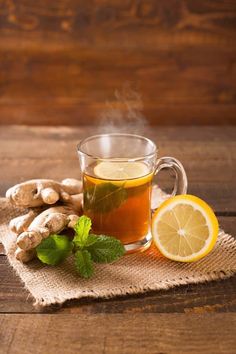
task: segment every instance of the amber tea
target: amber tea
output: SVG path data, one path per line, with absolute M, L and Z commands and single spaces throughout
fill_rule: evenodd
M 144 163 L 138 162 L 123 163 L 115 162 L 101 162 L 96 165 L 91 167 L 83 176 L 84 196 L 84 213 L 92 219 L 93 223 L 93 229 L 96 234 L 103 234 L 114 236 L 121 240 L 126 245 L 143 239 L 149 233 L 150 223 L 150 206 L 151 184 L 153 173 L 149 173 L 149 169 Z
M 116 134 L 104 134 L 91 136 L 81 141 L 78 146 L 78 151 L 83 180 L 84 213 L 91 218 L 93 231 L 97 234 L 103 234 L 116 237 L 122 241 L 127 252 L 141 251 L 147 248 L 151 243 L 151 234 L 150 230 L 151 220 L 151 184 L 154 176 L 163 168 L 171 168 L 176 173 L 176 180 L 173 195 L 178 194 L 185 194 L 187 189 L 187 181 L 185 172 L 180 162 L 172 157 L 165 157 L 157 160 L 157 146 L 149 139 L 141 136 L 130 134 L 114 133 Z

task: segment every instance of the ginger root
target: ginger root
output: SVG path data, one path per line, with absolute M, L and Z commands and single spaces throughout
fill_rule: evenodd
M 71 208 L 63 206 L 59 206 L 55 207 L 52 207 L 44 211 L 37 216 L 35 218 L 29 226 L 28 225 L 27 231 L 22 232 L 17 238 L 17 246 L 24 251 L 28 251 L 35 248 L 40 244 L 42 240 L 52 234 L 61 232 L 65 227 L 73 227 L 75 223 L 79 217 Z
M 26 181 L 22 183 L 16 185 L 7 190 L 6 196 L 13 205 L 24 207 L 38 207 L 47 204 L 55 204 L 59 199 L 69 204 L 73 204 L 73 197 L 81 194 L 82 190 L 82 181 L 71 178 L 67 178 L 60 182 L 48 179 L 37 179 Z M 81 202 L 80 205 L 77 205 L 77 210 L 81 209 Z M 81 196 L 79 199 L 81 200 Z
M 15 233 L 19 234 L 26 230 L 27 228 L 31 223 L 37 215 L 37 214 L 35 211 L 31 210 L 26 214 L 21 216 L 19 216 L 11 220 L 9 224 L 10 229 Z
M 17 247 L 16 252 L 15 250 L 15 255 L 16 259 L 24 263 L 26 263 L 33 259 L 36 255 L 36 253 L 35 249 L 30 250 L 26 251 L 21 249 L 22 248 Z
M 34 258 L 36 254 L 35 248 L 40 244 L 42 240 L 55 233 L 59 233 L 65 228 L 73 228 L 79 217 L 79 215 L 82 210 L 82 202 L 83 198 L 82 187 L 82 182 L 68 177 L 61 182 L 47 179 L 36 179 L 27 181 L 16 185 L 12 187 L 6 192 L 6 196 L 13 205 L 28 208 L 35 208 L 26 214 L 12 219 L 9 224 L 10 229 L 18 235 L 16 240 L 17 246 L 15 253 L 16 258 L 22 262 L 27 262 Z M 44 211 L 40 211 L 38 207 L 50 205 L 54 204 L 59 201 L 64 205 L 50 207 Z

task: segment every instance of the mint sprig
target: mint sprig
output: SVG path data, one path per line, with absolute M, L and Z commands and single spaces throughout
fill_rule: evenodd
M 72 241 L 66 235 L 52 235 L 42 241 L 36 248 L 36 253 L 39 260 L 44 263 L 50 265 L 56 265 L 64 261 L 72 252 L 74 256 L 75 268 L 81 277 L 88 278 L 92 276 L 94 272 L 94 263 L 110 263 L 120 258 L 125 252 L 123 244 L 117 239 L 113 237 L 104 235 L 97 235 L 90 233 L 92 224 L 91 219 L 84 215 L 78 219 L 78 220 L 74 227 L 75 234 Z

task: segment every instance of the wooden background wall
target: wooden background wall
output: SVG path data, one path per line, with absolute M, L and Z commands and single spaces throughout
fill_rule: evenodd
M 123 99 L 124 87 L 129 86 L 141 95 L 144 115 L 153 124 L 231 124 L 236 122 L 236 0 L 55 0 L 0 0 L 0 124 L 67 124 L 71 125 L 95 123 L 111 108 L 127 112 L 127 102 L 132 105 L 133 95 L 126 94 L 126 103 Z M 142 108 L 140 101 L 138 105 L 137 111 Z

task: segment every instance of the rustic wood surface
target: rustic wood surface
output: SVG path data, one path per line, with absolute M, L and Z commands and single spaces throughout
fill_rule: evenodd
M 141 94 L 146 119 L 153 124 L 226 124 L 235 122 L 236 98 L 236 2 L 227 0 L 112 0 L 58 0 L 24 1 L 0 0 L 0 48 L 1 52 L 0 71 L 0 123 L 72 125 L 94 123 L 107 116 L 108 102 L 113 105 L 113 118 L 117 107 L 127 116 L 127 106 L 124 102 L 124 96 L 131 107 L 134 96 L 122 90 L 127 84 Z
M 0 320 L 0 325 L 3 330 L 1 334 L 1 347 L 2 353 L 33 353 L 37 354 L 46 353 L 54 354 L 75 353 L 112 353 L 117 354 L 124 353 L 156 354 L 195 353 L 233 353 L 236 345 L 236 337 L 232 335 L 232 330 L 236 324 L 236 317 L 232 314 L 197 315 L 193 316 L 189 314 L 137 314 L 115 314 L 77 315 L 73 314 L 49 315 L 1 315 Z
M 8 264 L 3 247 L 0 247 L 0 353 L 72 353 L 76 352 L 87 353 L 190 353 L 234 353 L 236 344 L 235 340 L 236 278 L 202 284 L 183 286 L 169 290 L 106 300 L 92 300 L 88 299 L 69 301 L 64 305 L 41 309 L 33 307 L 33 299 Z M 140 128 L 136 131 L 150 137 L 159 145 L 160 156 L 169 155 L 177 157 L 183 162 L 189 177 L 189 192 L 199 195 L 212 205 L 219 217 L 221 227 L 230 234 L 236 236 L 236 162 L 236 127 L 168 127 Z M 0 196 L 4 195 L 6 189 L 13 184 L 28 178 L 45 177 L 53 177 L 59 179 L 70 176 L 77 178 L 80 174 L 76 151 L 76 144 L 81 138 L 101 131 L 101 129 L 89 126 L 73 128 L 67 127 L 51 127 L 1 126 L 0 131 Z M 159 180 L 163 186 L 170 188 L 172 181 L 164 173 Z

